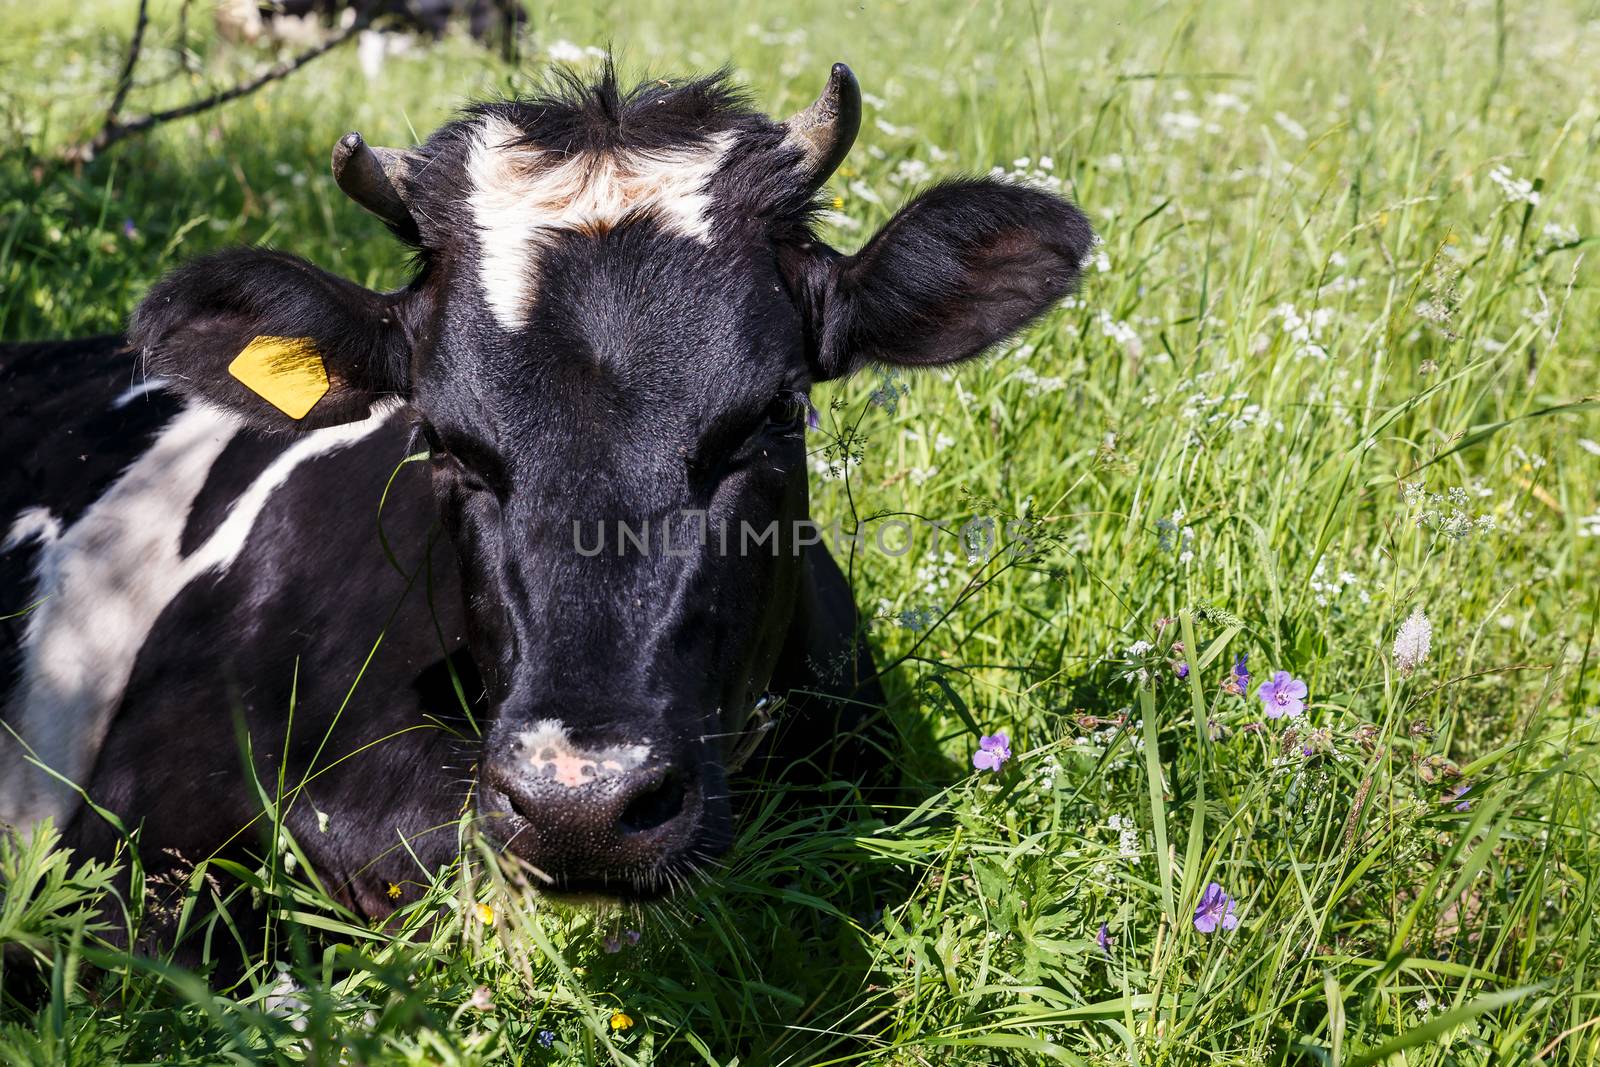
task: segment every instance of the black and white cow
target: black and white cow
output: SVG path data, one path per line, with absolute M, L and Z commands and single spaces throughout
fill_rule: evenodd
M 594 85 L 568 78 L 550 95 L 474 106 L 412 150 L 373 149 L 352 133 L 333 153 L 338 184 L 416 252 L 414 279 L 394 293 L 372 292 L 283 252 L 248 248 L 204 256 L 160 280 L 134 314 L 128 339 L 0 349 L 5 535 L 0 588 L 24 614 L 0 623 L 6 733 L 0 736 L 0 820 L 24 827 L 51 816 L 86 854 L 109 855 L 118 836 L 61 778 L 133 827 L 150 867 L 261 846 L 261 799 L 286 783 L 285 822 L 328 883 L 367 916 L 395 906 L 387 890 L 457 856 L 462 812 L 553 889 L 643 897 L 667 890 L 729 845 L 728 765 L 763 694 L 792 692 L 790 730 L 821 743 L 878 693 L 847 585 L 826 552 L 805 539 L 808 390 L 873 363 L 926 368 L 970 359 L 1020 329 L 1070 291 L 1093 236 L 1081 212 L 1051 194 L 994 180 L 954 180 L 918 195 L 852 256 L 814 237 L 819 188 L 848 152 L 860 122 L 859 88 L 839 64 L 818 102 L 783 124 L 760 115 L 721 77 L 649 81 L 625 94 L 609 71 Z M 709 529 L 778 530 L 752 546 L 718 536 L 588 544 L 613 525 L 682 532 L 687 514 Z

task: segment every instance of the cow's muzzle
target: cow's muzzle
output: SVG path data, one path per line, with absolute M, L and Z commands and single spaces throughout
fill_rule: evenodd
M 572 743 L 558 723 L 546 722 L 492 740 L 485 753 L 478 806 L 485 832 L 530 869 L 534 880 L 545 888 L 563 892 L 603 892 L 644 898 L 667 892 L 696 858 L 704 858 L 705 801 L 702 777 L 694 761 L 672 749 L 647 743 L 583 746 Z

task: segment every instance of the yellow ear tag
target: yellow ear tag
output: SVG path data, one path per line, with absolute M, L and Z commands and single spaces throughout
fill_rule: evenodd
M 330 386 L 323 358 L 311 338 L 256 336 L 228 366 L 231 375 L 283 413 L 296 420 L 303 418 L 329 390 Z

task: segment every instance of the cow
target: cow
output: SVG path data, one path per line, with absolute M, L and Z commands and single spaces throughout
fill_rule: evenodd
M 266 0 L 220 0 L 213 15 L 219 34 L 229 41 L 253 43 L 264 37 L 310 46 L 320 42 L 323 21 L 349 24 L 361 18 L 391 32 L 413 31 L 437 39 L 445 35 L 454 16 L 466 15 L 468 31 L 475 40 L 486 41 L 498 31 L 509 45 L 526 21 L 526 13 L 519 0 Z
M 762 115 L 727 75 L 649 80 L 624 91 L 608 61 L 598 76 L 559 75 L 542 94 L 473 105 L 411 149 L 374 148 L 352 132 L 332 152 L 337 185 L 415 254 L 409 282 L 376 293 L 285 252 L 252 247 L 205 254 L 159 279 L 133 313 L 126 336 L 0 350 L 5 535 L 0 584 L 17 608 L 0 626 L 5 730 L 0 733 L 0 821 L 25 830 L 51 818 L 82 856 L 110 857 L 130 830 L 148 871 L 259 849 L 275 819 L 350 909 L 375 919 L 415 896 L 418 867 L 439 871 L 461 854 L 464 827 L 549 892 L 650 900 L 707 871 L 733 840 L 729 777 L 770 713 L 812 750 L 852 731 L 883 698 L 847 582 L 824 546 L 805 534 L 811 388 L 867 367 L 932 368 L 973 360 L 1033 322 L 1072 290 L 1094 237 L 1083 213 L 1063 196 L 993 177 L 947 180 L 917 194 L 851 255 L 818 239 L 821 190 L 855 141 L 862 110 L 856 76 L 837 63 L 817 101 L 782 123 Z

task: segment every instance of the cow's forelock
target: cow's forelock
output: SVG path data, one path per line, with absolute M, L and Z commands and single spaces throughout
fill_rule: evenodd
M 649 216 L 665 231 L 707 243 L 712 235 L 708 187 L 734 140 L 732 131 L 673 147 L 640 150 L 618 146 L 569 153 L 526 143 L 524 131 L 497 113 L 487 113 L 476 121 L 465 166 L 472 225 L 479 245 L 478 277 L 484 297 L 499 324 L 509 331 L 523 327 L 536 299 L 542 253 L 562 231 L 600 233 L 631 217 Z

